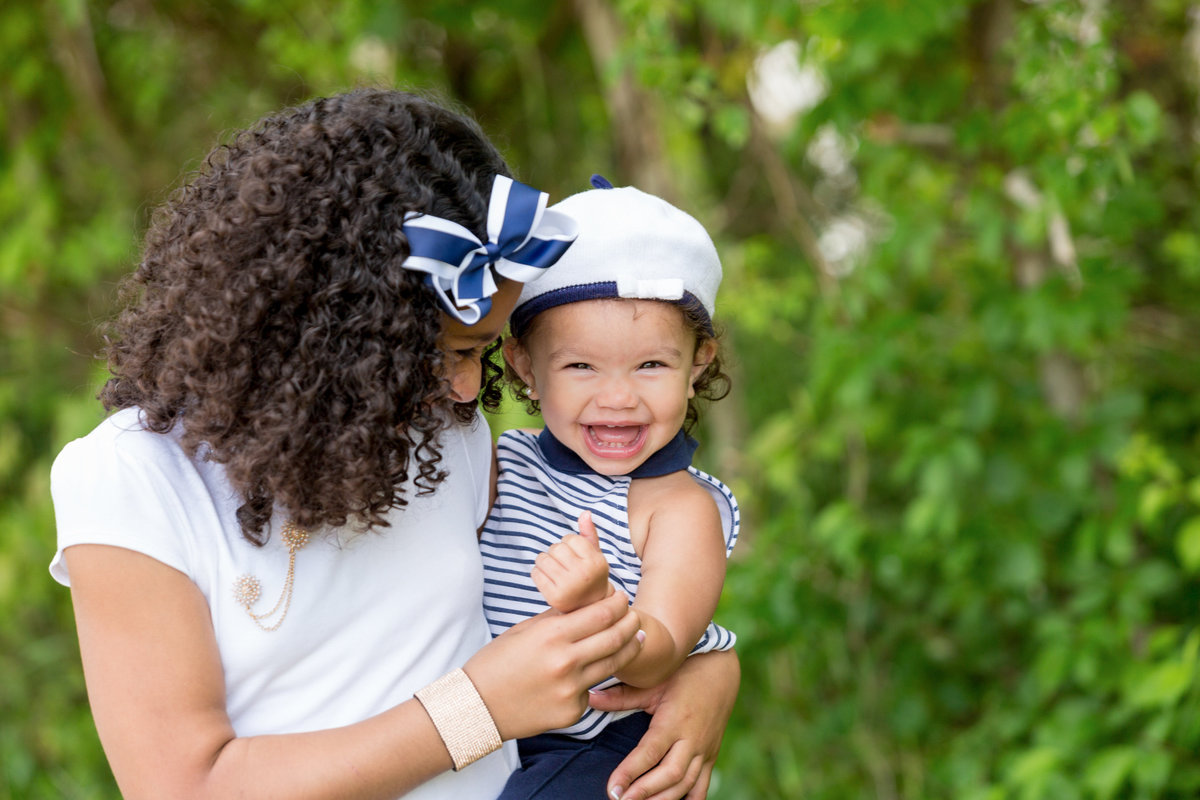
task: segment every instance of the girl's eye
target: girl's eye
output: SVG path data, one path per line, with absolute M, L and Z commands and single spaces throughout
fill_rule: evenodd
M 573 370 L 577 369 L 580 370 L 586 370 L 590 368 L 588 364 L 581 362 L 567 364 L 567 368 Z
M 457 360 L 472 360 L 477 361 L 482 359 L 483 355 L 495 341 L 480 344 L 469 348 L 459 348 L 448 350 L 449 354 L 454 356 Z
M 663 362 L 657 361 L 648 361 L 641 364 L 639 368 L 642 369 L 650 369 L 659 368 L 665 366 Z
M 459 349 L 452 352 L 459 358 L 465 360 L 480 360 L 489 345 L 482 345 L 473 348 Z

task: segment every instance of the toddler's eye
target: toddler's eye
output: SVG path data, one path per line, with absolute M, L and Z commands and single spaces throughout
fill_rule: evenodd
M 642 363 L 639 368 L 642 369 L 650 369 L 659 368 L 665 366 L 662 361 L 648 361 Z

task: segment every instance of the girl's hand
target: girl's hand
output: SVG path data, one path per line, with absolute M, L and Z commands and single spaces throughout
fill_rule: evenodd
M 652 689 L 637 689 L 619 685 L 590 695 L 590 706 L 603 710 L 643 709 L 653 715 L 649 729 L 637 746 L 612 773 L 608 785 L 609 795 L 620 800 L 701 800 L 705 797 L 726 724 L 733 707 L 740 681 L 740 666 L 733 650 L 690 656 L 667 683 Z
M 614 591 L 608 580 L 609 566 L 599 547 L 598 536 L 590 512 L 584 511 L 578 519 L 580 535 L 569 534 L 538 556 L 531 574 L 532 580 L 551 607 L 562 612 L 569 612 L 604 598 Z
M 503 739 L 526 737 L 575 723 L 587 707 L 588 688 L 622 668 L 637 655 L 642 645 L 635 637 L 640 622 L 624 594 L 614 592 L 604 599 L 564 615 L 552 609 L 514 626 L 477 652 L 464 667 L 487 706 Z

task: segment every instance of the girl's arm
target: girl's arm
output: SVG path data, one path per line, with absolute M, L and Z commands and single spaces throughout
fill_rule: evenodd
M 226 712 L 222 669 L 206 601 L 187 576 L 143 554 L 104 545 L 75 545 L 63 551 L 72 579 L 72 595 L 89 698 L 101 741 L 124 798 L 224 798 L 241 796 L 250 788 L 256 798 L 394 798 L 451 767 L 451 759 L 422 705 L 412 699 L 359 723 L 335 729 L 296 734 L 236 738 Z M 526 736 L 574 722 L 585 707 L 586 688 L 621 666 L 636 652 L 637 615 L 629 612 L 626 598 L 616 595 L 567 616 L 550 612 L 520 624 L 479 651 L 464 667 L 487 705 L 503 739 Z

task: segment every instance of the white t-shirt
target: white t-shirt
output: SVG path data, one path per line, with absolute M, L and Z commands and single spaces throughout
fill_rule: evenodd
M 392 527 L 368 533 L 339 530 L 315 534 L 296 555 L 292 604 L 280 628 L 270 633 L 259 629 L 235 599 L 235 582 L 243 575 L 257 576 L 262 586 L 255 612 L 269 610 L 282 592 L 289 558 L 278 532 L 284 518 L 273 518 L 271 540 L 261 549 L 244 540 L 234 514 L 240 502 L 218 463 L 187 457 L 174 434 L 161 435 L 142 430 L 137 409 L 126 409 L 109 417 L 87 436 L 67 445 L 52 466 L 51 484 L 58 529 L 58 549 L 50 569 L 57 582 L 70 585 L 62 549 L 81 543 L 113 545 L 144 553 L 188 575 L 208 601 L 225 677 L 228 715 L 238 736 L 311 731 L 346 725 L 380 713 L 412 697 L 415 691 L 462 664 L 491 638 L 482 609 L 482 569 L 475 532 L 487 514 L 491 443 L 486 421 L 452 427 L 441 436 L 442 466 L 450 476 L 430 496 L 408 491 L 409 505 L 388 515 Z M 460 772 L 446 772 L 405 796 L 411 800 L 470 800 L 496 797 L 517 762 L 515 748 L 511 744 Z

